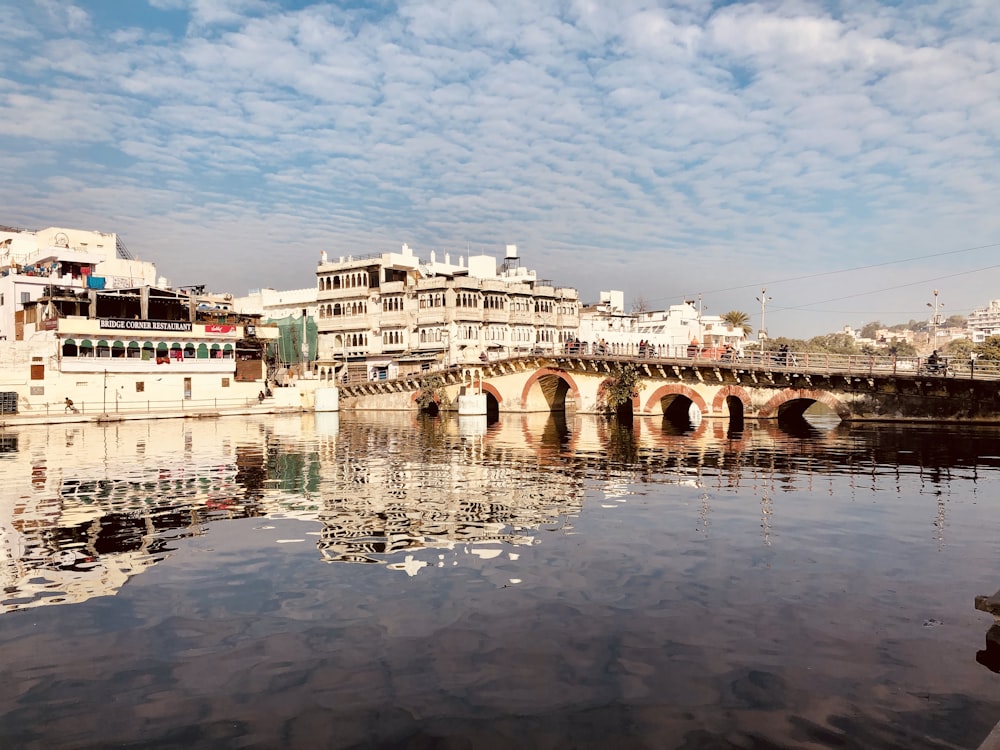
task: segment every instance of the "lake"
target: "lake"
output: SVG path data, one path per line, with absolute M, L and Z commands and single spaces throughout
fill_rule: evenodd
M 739 433 L 712 419 L 688 430 L 645 417 L 626 427 L 596 417 L 504 414 L 497 423 L 392 412 L 18 427 L 0 433 L 2 562 L 0 748 L 278 747 L 287 748 L 975 748 L 1000 718 L 1000 662 L 986 639 L 993 618 L 973 608 L 974 596 L 1000 590 L 1000 429 L 983 427 L 747 422 Z

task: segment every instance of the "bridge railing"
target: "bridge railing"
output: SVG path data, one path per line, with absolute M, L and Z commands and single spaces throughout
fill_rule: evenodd
M 1000 362 L 943 356 L 936 362 L 917 356 L 902 357 L 879 354 L 837 354 L 824 352 L 760 351 L 752 350 L 739 355 L 734 350 L 690 348 L 685 352 L 670 353 L 667 347 L 614 346 L 583 342 L 571 342 L 563 347 L 563 354 L 609 359 L 636 359 L 642 361 L 682 364 L 691 363 L 716 363 L 771 370 L 781 370 L 828 375 L 839 374 L 858 376 L 911 374 L 915 376 L 991 380 L 1000 379 Z
M 837 354 L 822 352 L 749 351 L 741 355 L 719 349 L 699 349 L 691 353 L 666 351 L 669 347 L 605 346 L 583 342 L 569 342 L 557 354 L 618 361 L 636 361 L 680 365 L 717 363 L 723 366 L 809 374 L 858 376 L 891 375 L 984 380 L 1000 380 L 1000 362 L 943 356 L 936 364 L 925 357 L 895 357 L 877 354 Z M 482 364 L 487 365 L 501 360 L 548 356 L 544 353 L 527 354 L 513 351 L 493 352 Z M 431 363 L 419 371 L 400 373 L 396 376 L 404 379 L 459 368 L 442 363 Z M 338 384 L 349 385 L 370 382 L 372 376 L 359 368 L 343 373 Z

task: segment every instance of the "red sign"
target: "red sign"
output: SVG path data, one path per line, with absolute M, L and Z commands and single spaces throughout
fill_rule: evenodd
M 236 331 L 237 325 L 219 324 L 205 324 L 205 334 L 234 334 Z

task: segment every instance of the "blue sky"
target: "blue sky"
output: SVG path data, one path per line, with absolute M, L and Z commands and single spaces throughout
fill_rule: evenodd
M 744 309 L 758 326 L 760 288 L 767 287 L 770 335 L 805 337 L 875 320 L 891 323 L 926 317 L 936 287 L 945 313 L 967 313 L 1000 295 L 1000 19 L 995 0 L 768 2 L 541 0 L 479 0 L 322 3 L 256 0 L 22 0 L 0 4 L 0 224 L 36 228 L 57 225 L 118 232 L 133 253 L 154 262 L 173 283 L 241 294 L 254 287 L 311 287 L 320 250 L 335 256 L 394 250 L 405 241 L 426 259 L 431 250 L 501 255 L 505 243 L 517 243 L 524 264 L 595 302 L 600 289 L 618 289 L 657 308 L 701 295 L 708 312 Z

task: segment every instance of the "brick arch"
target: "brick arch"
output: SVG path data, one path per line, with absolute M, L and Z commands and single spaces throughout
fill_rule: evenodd
M 578 405 L 580 404 L 580 392 L 577 385 L 570 375 L 563 370 L 551 368 L 541 368 L 535 372 L 529 377 L 524 386 L 521 393 L 521 405 L 527 404 L 528 394 L 541 377 L 552 376 L 557 377 L 565 382 L 569 388 L 570 392 Z
M 680 384 L 669 384 L 656 389 L 647 400 L 644 411 L 647 413 L 654 413 L 654 406 L 658 406 L 662 398 L 669 395 L 682 395 L 688 398 L 697 406 L 704 416 L 710 413 L 703 397 L 696 391 L 687 386 Z
M 851 416 L 851 409 L 829 392 L 813 389 L 799 389 L 789 388 L 783 390 L 771 398 L 760 410 L 757 415 L 760 418 L 772 418 L 777 416 L 780 406 L 791 401 L 800 400 L 807 400 L 819 402 L 827 406 L 832 410 L 843 420 L 848 420 Z
M 712 414 L 722 414 L 726 399 L 731 395 L 741 401 L 743 405 L 744 414 L 749 416 L 751 409 L 751 399 L 749 394 L 742 386 L 734 385 L 728 385 L 720 389 L 713 400 L 712 409 Z
M 482 391 L 490 394 L 497 400 L 498 405 L 503 403 L 503 399 L 499 390 L 491 384 L 483 381 L 480 385 Z

